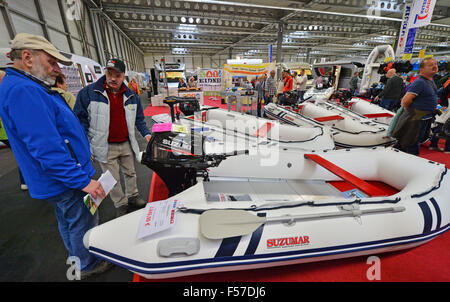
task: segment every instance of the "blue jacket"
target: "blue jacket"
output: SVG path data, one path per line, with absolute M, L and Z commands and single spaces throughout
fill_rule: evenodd
M 81 189 L 88 185 L 95 172 L 90 159 L 89 143 L 85 131 L 68 105 L 58 93 L 49 89 L 43 82 L 19 70 L 12 68 L 7 68 L 5 76 L 0 86 L 0 113 L 11 147 L 29 190 L 31 197 L 39 199 L 46 199 L 57 195 L 71 189 Z
M 106 76 L 103 76 L 96 82 L 84 88 L 78 93 L 74 111 L 86 131 L 90 144 L 91 151 L 95 159 L 101 162 L 107 163 L 109 129 L 110 121 L 110 102 L 106 91 L 104 87 Z M 135 126 L 144 138 L 151 133 L 146 124 L 141 103 L 139 97 L 130 89 L 126 86 L 126 90 L 123 96 L 123 102 L 128 132 L 128 136 L 131 147 L 138 161 L 140 161 L 139 146 L 135 136 Z

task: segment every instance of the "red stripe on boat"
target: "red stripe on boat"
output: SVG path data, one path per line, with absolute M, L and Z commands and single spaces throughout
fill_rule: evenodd
M 348 172 L 336 165 L 322 157 L 316 154 L 305 154 L 305 157 L 312 160 L 324 168 L 348 182 L 369 196 L 386 196 L 385 192 L 363 180 L 352 174 Z
M 329 121 L 334 120 L 341 120 L 345 118 L 339 115 L 333 115 L 331 116 L 327 116 L 315 118 L 316 121 L 321 122 Z
M 255 135 L 255 136 L 260 137 L 265 137 L 269 131 L 270 131 L 273 126 L 273 124 L 271 123 L 265 123 L 263 126 L 258 129 Z

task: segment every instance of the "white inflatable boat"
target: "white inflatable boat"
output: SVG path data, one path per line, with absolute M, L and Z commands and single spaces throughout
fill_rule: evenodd
M 365 255 L 370 255 L 416 247 L 429 241 L 448 230 L 450 223 L 450 176 L 445 166 L 389 148 L 336 150 L 325 152 L 303 153 L 283 151 L 275 165 L 269 168 L 260 166 L 255 158 L 245 155 L 229 157 L 217 166 L 208 168 L 209 177 L 197 178 L 193 185 L 172 198 L 178 200 L 178 206 L 174 214 L 174 225 L 167 230 L 139 239 L 138 234 L 142 221 L 151 212 L 142 209 L 97 226 L 84 235 L 84 244 L 92 254 L 147 278 L 164 278 L 206 273 L 261 268 Z M 352 184 L 354 189 L 342 192 L 333 184 L 343 180 Z M 380 181 L 394 188 L 393 193 L 387 193 L 373 182 Z M 249 157 L 246 162 L 239 160 L 240 156 Z
M 333 150 L 335 146 L 330 130 L 313 124 L 306 125 L 305 127 L 299 127 L 282 124 L 278 121 L 274 121 L 256 117 L 242 113 L 230 111 L 218 108 L 203 107 L 201 111 L 195 112 L 195 115 L 185 117 L 181 116 L 174 123 L 184 125 L 189 129 L 193 129 L 208 138 L 208 142 L 205 146 L 208 153 L 232 152 L 234 150 L 242 150 L 249 147 L 255 149 L 268 147 L 273 148 L 285 148 L 303 150 Z M 156 117 L 152 119 L 157 123 L 165 120 Z
M 293 125 L 302 125 L 309 121 L 320 125 L 326 129 L 330 129 L 336 146 L 344 148 L 384 146 L 390 146 L 396 143 L 394 139 L 386 136 L 387 125 L 374 122 L 367 118 L 340 106 L 327 102 L 322 102 L 315 104 L 309 102 L 305 102 L 298 106 L 298 113 L 274 104 L 269 104 L 264 107 L 264 111 L 270 118 L 279 120 L 285 123 Z
M 371 119 L 373 121 L 387 125 L 389 125 L 392 119 L 395 115 L 395 113 L 380 106 L 373 104 L 369 101 L 358 97 L 353 97 L 348 103 L 346 108 L 367 118 Z

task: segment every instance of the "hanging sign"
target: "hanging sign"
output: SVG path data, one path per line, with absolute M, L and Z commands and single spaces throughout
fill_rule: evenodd
M 411 18 L 409 19 L 408 26 L 411 28 L 415 28 L 425 26 L 430 24 L 433 13 L 434 7 L 436 3 L 436 0 L 415 0 L 412 7 L 411 14 Z
M 396 54 L 395 52 L 396 57 L 401 57 L 404 52 L 408 37 L 410 28 L 409 28 L 408 24 L 411 14 L 411 5 L 406 4 L 404 10 L 403 19 L 400 30 L 398 44 L 397 43 Z

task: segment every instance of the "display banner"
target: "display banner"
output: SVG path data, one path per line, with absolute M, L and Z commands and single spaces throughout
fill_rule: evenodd
M 270 64 L 272 61 L 273 48 L 272 44 L 269 44 L 268 56 L 268 60 Z
M 254 75 L 256 76 L 261 75 L 267 73 L 269 65 L 273 63 L 267 63 L 265 64 L 248 65 L 246 64 L 225 64 L 224 67 L 225 71 L 226 71 L 232 74 L 249 75 Z
M 408 32 L 408 34 L 404 49 L 404 54 L 412 54 L 414 45 L 414 42 L 416 34 L 417 28 L 410 28 Z
M 425 26 L 429 24 L 431 20 L 436 2 L 436 0 L 414 0 L 411 11 L 411 16 L 407 25 L 411 28 L 415 28 Z
M 198 71 L 197 83 L 197 87 L 202 88 L 203 91 L 220 91 L 222 88 L 222 70 L 220 69 L 202 69 Z
M 405 47 L 408 36 L 409 28 L 408 24 L 411 14 L 411 5 L 407 4 L 406 3 L 404 11 L 403 18 L 403 19 L 400 30 L 398 42 L 395 55 L 397 57 L 401 57 L 404 52 Z

